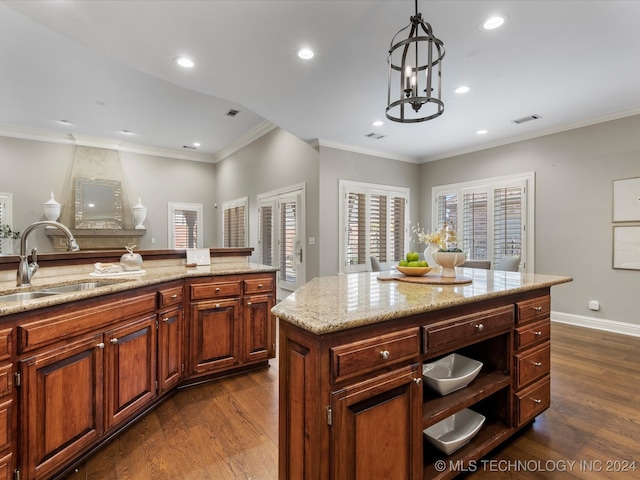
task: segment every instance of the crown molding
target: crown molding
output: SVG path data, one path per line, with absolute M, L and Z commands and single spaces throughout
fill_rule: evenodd
M 213 162 L 216 163 L 223 160 L 271 131 L 278 126 L 266 120 L 265 120 L 246 134 L 235 140 L 219 152 L 213 156 Z
M 387 159 L 412 163 L 421 163 L 418 159 L 411 157 L 384 152 L 379 151 L 374 149 L 370 149 L 359 147 L 352 145 L 344 144 L 323 139 L 318 139 L 309 144 L 312 148 L 321 147 L 326 147 L 367 155 L 379 157 Z

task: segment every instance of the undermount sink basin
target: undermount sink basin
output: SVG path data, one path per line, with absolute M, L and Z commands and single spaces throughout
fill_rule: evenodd
M 38 292 L 42 292 L 44 293 L 51 294 L 68 293 L 89 290 L 96 288 L 113 284 L 115 282 L 89 281 L 90 282 L 85 282 L 47 288 L 39 289 Z
M 120 282 L 106 281 L 88 281 L 79 283 L 57 286 L 40 288 L 36 290 L 0 295 L 0 303 L 15 302 L 22 302 L 51 296 L 60 294 L 78 292 L 115 284 Z
M 7 302 L 19 302 L 31 300 L 40 298 L 45 297 L 49 297 L 56 294 L 54 292 L 36 291 L 32 291 L 28 292 L 22 292 L 4 295 L 0 295 L 0 303 Z

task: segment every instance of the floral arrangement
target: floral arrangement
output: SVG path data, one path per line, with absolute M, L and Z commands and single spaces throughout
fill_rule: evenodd
M 5 239 L 19 239 L 20 237 L 20 232 L 16 231 L 13 231 L 10 225 L 6 224 L 0 224 L 0 238 Z
M 418 224 L 412 228 L 412 232 L 416 235 L 419 244 L 423 244 L 426 246 L 433 243 L 437 244 L 440 249 L 447 249 L 448 246 L 452 244 L 457 244 L 457 236 L 452 224 L 445 222 L 441 228 L 434 232 L 427 232 Z

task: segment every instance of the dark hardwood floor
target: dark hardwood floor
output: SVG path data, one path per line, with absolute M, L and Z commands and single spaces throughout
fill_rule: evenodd
M 468 479 L 630 479 L 640 478 L 640 338 L 626 336 L 552 323 L 552 406 L 517 437 L 476 465 L 477 471 L 463 475 Z M 278 377 L 277 360 L 272 360 L 270 368 L 220 380 L 182 390 L 167 400 L 107 445 L 70 476 L 69 480 L 191 480 L 277 480 L 277 451 Z

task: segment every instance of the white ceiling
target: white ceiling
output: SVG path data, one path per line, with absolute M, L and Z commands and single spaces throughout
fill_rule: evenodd
M 53 136 L 96 137 L 131 145 L 171 150 L 214 162 L 253 130 L 264 128 L 265 120 L 287 130 L 303 140 L 410 161 L 422 162 L 640 112 L 640 27 L 640 1 L 419 1 L 419 10 L 446 47 L 443 69 L 444 114 L 437 119 L 417 124 L 398 124 L 385 119 L 387 80 L 387 52 L 394 33 L 407 25 L 415 7 L 412 0 L 359 0 L 61 1 L 28 1 L 0 2 L 0 132 L 44 132 Z M 483 20 L 497 12 L 509 17 L 503 28 L 488 32 L 479 29 Z M 197 64 L 191 71 L 178 68 L 172 60 L 179 55 L 189 55 Z M 317 56 L 305 63 L 295 53 L 302 45 L 313 47 Z M 511 120 L 537 113 L 542 119 L 518 125 Z M 471 92 L 457 96 L 452 90 L 463 83 L 471 86 Z M 182 148 L 197 141 L 202 144 L 195 152 Z M 230 107 L 241 111 L 234 119 L 225 115 Z M 386 136 L 379 140 L 365 137 L 370 131 Z M 372 127 L 373 120 L 385 120 L 383 127 Z M 478 129 L 488 129 L 486 136 L 475 135 Z

